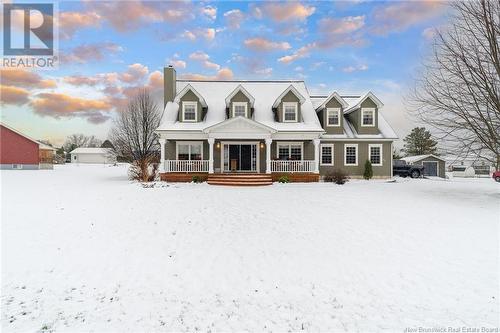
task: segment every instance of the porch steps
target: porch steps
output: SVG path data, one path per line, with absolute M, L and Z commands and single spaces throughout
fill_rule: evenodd
M 210 174 L 208 177 L 207 183 L 211 185 L 241 186 L 260 186 L 271 185 L 273 181 L 270 174 Z

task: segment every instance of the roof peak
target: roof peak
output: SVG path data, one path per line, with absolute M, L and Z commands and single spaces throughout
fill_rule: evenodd
M 247 82 L 251 83 L 255 82 L 256 83 L 295 83 L 306 82 L 303 80 L 195 80 L 177 79 L 178 82 L 218 82 L 225 83 L 223 82 L 234 83 L 243 83 Z

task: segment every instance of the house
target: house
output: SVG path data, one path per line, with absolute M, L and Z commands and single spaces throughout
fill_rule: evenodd
M 448 169 L 454 177 L 489 177 L 495 171 L 495 167 L 487 160 L 483 158 L 477 157 L 473 157 L 463 158 L 459 157 L 447 156 Z
M 190 181 L 194 175 L 205 179 L 222 175 L 226 178 L 231 174 L 240 175 L 241 179 L 251 178 L 251 173 L 274 180 L 285 174 L 293 181 L 318 181 L 321 177 L 337 168 L 345 171 L 352 177 L 362 177 L 365 160 L 371 160 L 375 178 L 387 178 L 392 176 L 392 143 L 398 137 L 382 115 L 383 103 L 371 92 L 356 96 L 343 96 L 334 91 L 329 96 L 310 96 L 304 81 L 296 80 L 242 81 L 192 80 L 177 80 L 175 68 L 169 66 L 164 69 L 164 111 L 160 126 L 157 130 L 161 149 L 161 179 L 169 181 Z
M 424 155 L 419 155 L 406 157 L 402 158 L 407 164 L 415 164 L 424 166 L 424 176 L 431 176 L 445 178 L 446 176 L 446 163 L 445 159 L 431 154 Z
M 16 169 L 21 170 L 52 169 L 55 152 L 55 148 L 54 148 L 36 140 L 5 124 L 1 123 L 0 126 L 0 169 Z
M 85 148 L 79 147 L 81 148 L 77 148 L 70 152 L 71 159 L 71 163 L 76 163 L 99 164 L 108 164 L 115 163 L 116 159 L 109 148 Z

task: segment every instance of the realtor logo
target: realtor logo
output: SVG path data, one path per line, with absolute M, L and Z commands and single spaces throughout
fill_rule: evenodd
M 34 67 L 38 68 L 49 67 L 54 67 L 56 45 L 54 18 L 54 3 L 3 3 L 3 56 L 2 67 Z

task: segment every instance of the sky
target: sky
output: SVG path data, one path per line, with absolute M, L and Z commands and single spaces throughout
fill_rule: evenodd
M 162 106 L 163 67 L 171 64 L 176 68 L 178 79 L 304 79 L 311 94 L 328 94 L 335 90 L 342 95 L 359 95 L 372 90 L 386 106 L 381 110 L 401 138 L 415 125 L 407 114 L 403 99 L 418 73 L 421 62 L 430 51 L 435 30 L 446 24 L 447 10 L 445 3 L 433 1 L 396 1 L 380 2 L 356 0 L 339 2 L 260 2 L 116 1 L 62 1 L 57 3 L 58 11 L 55 20 L 59 33 L 59 67 L 51 70 L 1 69 L 1 121 L 32 136 L 61 146 L 68 135 L 80 133 L 106 139 L 116 115 L 139 90 L 146 87 L 158 98 L 158 104 Z

